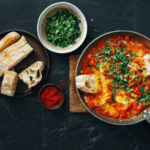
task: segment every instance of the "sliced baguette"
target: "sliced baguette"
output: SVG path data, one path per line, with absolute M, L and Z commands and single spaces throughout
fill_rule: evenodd
M 12 53 L 16 50 L 24 46 L 27 42 L 24 36 L 23 36 L 18 40 L 20 41 L 18 41 L 12 45 L 3 50 L 0 54 L 0 62 L 2 62 L 9 53 Z
M 0 76 L 2 76 L 5 71 L 10 69 L 14 67 L 25 58 L 33 51 L 33 49 L 28 43 L 26 44 L 22 47 L 21 48 L 14 51 L 8 54 L 5 58 L 0 64 Z
M 9 46 L 15 42 L 20 38 L 20 35 L 16 32 L 11 32 L 5 36 L 0 42 L 0 52 L 5 49 L 5 48 Z
M 18 74 L 16 72 L 12 71 L 6 71 L 4 75 L 3 81 L 2 82 L 1 93 L 5 95 L 12 96 L 14 96 L 16 89 L 16 88 L 18 81 Z
M 78 75 L 75 79 L 76 83 L 76 87 L 82 91 L 86 93 L 95 93 L 95 75 Z
M 19 74 L 19 78 L 22 80 L 23 80 L 24 83 L 28 84 L 28 88 L 30 89 L 38 84 L 42 79 L 42 72 L 41 72 L 44 68 L 44 63 L 42 61 L 38 61 L 34 63 L 30 66 L 24 70 Z
M 145 63 L 145 67 L 144 72 L 146 72 L 146 75 L 149 76 L 150 74 L 150 54 L 146 54 L 143 58 Z

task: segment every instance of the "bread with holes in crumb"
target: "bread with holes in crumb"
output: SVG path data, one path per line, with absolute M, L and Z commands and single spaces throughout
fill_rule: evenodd
M 19 74 L 19 79 L 21 79 L 24 83 L 28 84 L 28 88 L 30 89 L 38 84 L 42 79 L 42 72 L 44 68 L 44 63 L 42 61 L 38 61 L 34 63 L 30 66 L 24 70 Z

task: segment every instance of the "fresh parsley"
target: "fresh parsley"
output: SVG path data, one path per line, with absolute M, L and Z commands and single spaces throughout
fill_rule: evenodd
M 60 12 L 57 11 L 52 17 L 47 18 L 47 21 L 45 31 L 47 38 L 47 39 L 52 45 L 64 48 L 64 47 L 68 47 L 70 45 L 74 45 L 76 43 L 76 39 L 81 35 L 81 31 L 79 26 L 80 20 L 78 20 L 77 16 L 76 16 L 68 11 L 69 10 L 64 10 Z

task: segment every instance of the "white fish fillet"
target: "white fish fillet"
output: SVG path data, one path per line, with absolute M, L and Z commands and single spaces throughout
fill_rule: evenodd
M 8 54 L 5 58 L 0 64 L 0 76 L 2 76 L 5 71 L 14 67 L 25 58 L 33 51 L 33 49 L 28 43 L 26 44 L 22 47 L 21 48 L 14 51 Z
M 3 50 L 0 54 L 0 62 L 2 62 L 9 53 L 12 53 L 18 49 L 24 46 L 27 42 L 24 36 L 22 36 L 19 41 L 10 46 Z
M 76 87 L 80 89 L 82 91 L 86 93 L 94 93 L 95 85 L 95 75 L 80 75 L 76 77 Z
M 16 72 L 12 71 L 6 71 L 4 75 L 3 81 L 2 82 L 1 93 L 5 95 L 12 96 L 14 96 L 16 89 L 16 88 L 18 81 L 18 74 Z

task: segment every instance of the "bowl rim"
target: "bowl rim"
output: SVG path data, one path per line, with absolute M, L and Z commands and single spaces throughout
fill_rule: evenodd
M 57 85 L 52 83 L 47 83 L 49 84 L 46 84 L 40 88 L 39 92 L 38 93 L 38 98 L 42 106 L 48 109 L 53 110 L 57 109 L 62 106 L 62 105 L 64 102 L 64 94 L 61 88 Z M 50 107 L 44 104 L 40 98 L 42 91 L 47 87 L 49 86 L 53 86 L 60 90 L 62 95 L 62 101 L 61 101 L 56 105 L 54 107 Z
M 61 54 L 69 53 L 74 51 L 76 50 L 82 45 L 86 38 L 87 34 L 87 29 L 88 27 L 86 19 L 84 15 L 80 9 L 73 4 L 66 2 L 57 2 L 55 3 L 50 5 L 43 10 L 38 19 L 37 26 L 37 32 L 39 39 L 44 46 L 50 51 Z M 75 8 L 75 12 L 79 12 L 81 14 L 82 18 L 81 20 L 85 20 L 83 22 L 85 23 L 85 27 L 83 31 L 84 33 L 83 32 L 83 37 L 82 37 L 80 42 L 74 47 L 70 48 L 72 49 L 64 50 L 56 50 L 56 49 L 54 50 L 53 48 L 53 50 L 49 47 L 51 46 L 47 46 L 45 43 L 44 44 L 42 40 L 43 40 L 42 36 L 40 36 L 39 30 L 40 22 L 41 18 L 47 10 L 53 6 L 57 5 L 60 4 L 66 4 L 71 6 Z

